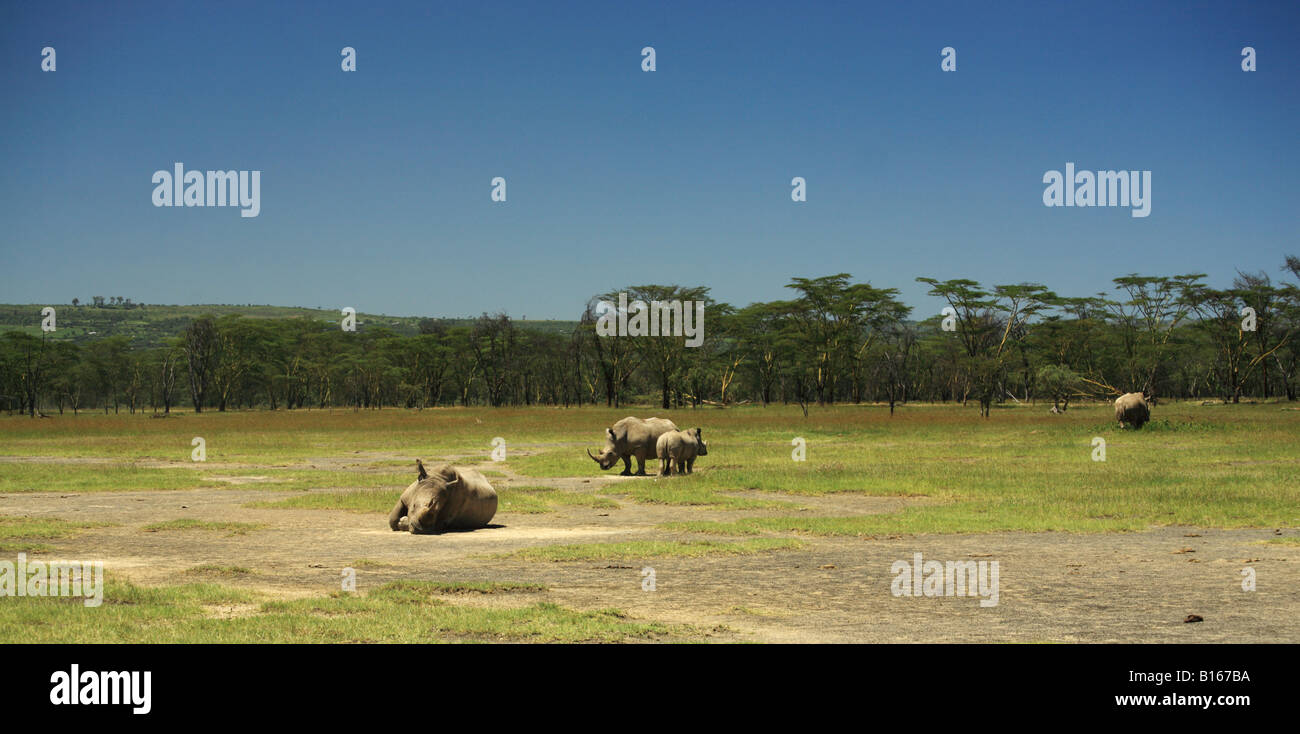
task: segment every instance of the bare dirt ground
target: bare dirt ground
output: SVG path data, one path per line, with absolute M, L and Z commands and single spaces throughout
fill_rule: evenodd
M 525 582 L 549 587 L 538 594 L 469 595 L 464 603 L 514 605 L 544 599 L 577 609 L 619 608 L 640 619 L 694 625 L 720 641 L 809 642 L 1300 642 L 1300 547 L 1264 543 L 1277 535 L 1270 529 L 1232 530 L 1165 528 L 1126 534 L 1013 533 L 856 538 L 799 537 L 805 548 L 752 555 L 556 562 L 493 558 L 495 554 L 540 545 L 711 538 L 659 529 L 661 522 L 789 515 L 792 509 L 743 511 L 634 503 L 618 496 L 618 483 L 661 481 L 651 477 L 526 478 L 491 478 L 498 487 L 547 485 L 613 496 L 619 508 L 564 507 L 546 514 L 498 514 L 491 529 L 422 537 L 389 531 L 385 516 L 328 510 L 253 509 L 243 505 L 297 494 L 252 488 L 69 494 L 13 494 L 0 496 L 0 514 L 113 524 L 49 543 L 45 559 L 103 560 L 110 575 L 146 584 L 183 583 L 197 580 L 185 571 L 201 564 L 247 567 L 253 574 L 219 581 L 284 597 L 322 595 L 340 588 L 341 569 L 355 566 L 360 590 L 398 579 Z M 937 561 L 997 560 L 1000 568 L 999 604 L 981 608 L 978 597 L 894 597 L 890 565 L 918 553 Z M 918 499 L 841 494 L 822 497 L 763 495 L 795 502 L 811 514 L 830 516 L 893 512 Z M 239 536 L 216 530 L 143 531 L 144 525 L 179 518 L 264 525 Z M 1257 590 L 1242 590 L 1244 568 L 1256 569 Z M 642 568 L 654 568 L 656 590 L 642 590 Z M 1192 613 L 1204 622 L 1183 622 Z

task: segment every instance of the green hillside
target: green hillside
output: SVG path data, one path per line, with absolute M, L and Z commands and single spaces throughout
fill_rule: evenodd
M 41 309 L 48 305 L 56 308 L 56 328 L 53 338 L 81 343 L 112 336 L 127 336 L 135 347 L 159 346 L 182 331 L 195 319 L 204 315 L 222 316 L 236 314 L 255 319 L 301 319 L 337 323 L 341 316 L 339 310 L 263 305 L 239 305 L 219 304 L 197 305 L 106 305 L 102 306 L 58 304 L 0 304 L 0 333 L 17 330 L 40 336 Z M 471 324 L 474 319 L 465 317 L 445 318 L 357 313 L 357 330 L 385 328 L 402 335 L 419 334 L 421 321 L 435 321 L 449 327 Z M 572 331 L 576 321 L 515 321 L 517 328 L 566 334 Z

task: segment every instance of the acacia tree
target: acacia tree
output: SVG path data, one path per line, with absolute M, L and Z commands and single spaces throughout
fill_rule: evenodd
M 1282 348 L 1274 351 L 1274 361 L 1281 375 L 1288 400 L 1293 401 L 1298 400 L 1296 380 L 1300 375 L 1300 339 L 1290 339 Z M 1279 288 L 1278 317 L 1287 333 L 1294 334 L 1300 331 L 1300 287 L 1287 283 Z M 1296 280 L 1300 282 L 1300 257 L 1287 256 L 1281 271 L 1291 274 Z
M 121 390 L 128 378 L 128 357 L 130 349 L 128 340 L 123 336 L 112 336 L 91 344 L 88 348 L 89 361 L 94 373 L 104 410 L 107 415 L 110 401 L 115 414 L 119 410 Z
M 642 285 L 625 288 L 629 304 L 639 303 L 641 307 L 656 311 L 655 322 L 659 327 L 659 332 L 632 342 L 641 364 L 660 391 L 661 407 L 667 409 L 672 407 L 671 395 L 675 387 L 674 382 L 680 378 L 687 352 L 695 352 L 704 347 L 687 347 L 682 320 L 686 309 L 698 302 L 703 302 L 707 313 L 716 317 L 707 287 L 684 287 L 676 285 Z M 610 302 L 617 301 L 618 293 L 609 293 L 603 297 Z M 695 328 L 703 328 L 703 324 L 695 324 Z M 679 304 L 675 308 L 667 304 Z
M 418 397 L 413 402 L 414 406 L 420 408 L 434 406 L 440 404 L 452 356 L 450 348 L 443 343 L 445 332 L 443 334 L 425 333 L 412 338 L 402 351 L 408 373 L 408 381 L 416 388 Z
M 1234 288 L 1219 290 L 1198 286 L 1188 290 L 1187 301 L 1199 317 L 1198 328 L 1209 337 L 1216 348 L 1215 370 L 1218 374 L 1225 402 L 1238 403 L 1245 385 L 1256 372 L 1266 375 L 1269 357 L 1289 341 L 1291 334 L 1289 330 L 1274 343 L 1275 335 L 1269 334 L 1275 327 L 1274 306 L 1283 299 L 1284 292 L 1273 288 L 1266 277 L 1241 275 L 1234 282 Z M 1254 309 L 1252 330 L 1248 329 L 1244 306 Z M 1268 384 L 1265 376 L 1263 382 L 1263 397 L 1268 398 Z
M 743 364 L 754 392 L 765 406 L 774 399 L 774 390 L 780 383 L 782 366 L 793 351 L 791 333 L 785 310 L 779 304 L 755 303 L 736 312 L 728 321 L 728 334 L 740 354 L 738 364 Z
M 600 335 L 597 330 L 597 324 L 600 317 L 606 313 L 602 304 L 616 303 L 618 299 L 618 290 L 590 298 L 584 311 L 578 329 L 587 336 L 586 342 L 590 345 L 595 368 L 598 372 L 599 381 L 603 383 L 607 407 L 619 407 L 621 391 L 640 364 L 640 354 L 633 344 L 634 337 L 624 334 Z
M 209 384 L 215 390 L 218 412 L 225 412 L 230 405 L 238 402 L 240 391 L 244 389 L 244 381 L 255 372 L 263 361 L 265 350 L 261 348 L 262 330 L 257 323 L 238 315 L 223 317 L 215 323 L 216 339 Z
M 28 413 L 29 417 L 35 418 L 39 411 L 39 404 L 44 383 L 49 356 L 44 332 L 40 338 L 19 331 L 11 331 L 4 335 L 6 351 L 10 353 L 11 368 L 17 377 L 17 386 L 20 391 L 22 410 Z
M 205 316 L 194 321 L 183 333 L 181 342 L 185 355 L 191 400 L 196 413 L 201 413 L 207 399 L 215 367 L 219 336 L 213 318 Z
M 1294 334 L 1294 329 L 1285 328 L 1286 323 L 1277 318 L 1279 309 L 1285 301 L 1285 290 L 1274 287 L 1266 273 L 1245 273 L 1239 272 L 1232 285 L 1243 305 L 1254 311 L 1255 329 L 1247 335 L 1253 346 L 1253 354 L 1247 367 L 1248 373 L 1257 369 L 1261 378 L 1262 398 L 1270 398 L 1269 359 L 1278 350 L 1284 347 Z
M 73 342 L 60 341 L 50 343 L 51 353 L 48 371 L 48 387 L 54 398 L 59 415 L 64 413 L 65 404 L 72 408 L 75 415 L 79 406 L 83 379 L 81 368 L 83 361 L 82 349 Z
M 1029 335 L 1029 319 L 1048 308 L 1055 295 L 1040 284 L 998 285 L 991 292 L 983 289 L 978 282 L 967 279 L 955 279 L 942 282 L 932 278 L 922 277 L 916 280 L 931 285 L 929 295 L 943 298 L 950 306 L 956 334 L 965 351 L 964 369 L 980 406 L 981 416 L 990 417 L 992 402 L 1004 395 L 1005 362 L 1011 346 L 1023 342 Z
M 489 403 L 495 408 L 504 404 L 507 390 L 516 367 L 516 332 L 512 321 L 505 313 L 499 313 L 493 316 L 484 313 L 474 324 L 470 332 L 470 342 L 478 373 L 482 376 Z
M 793 300 L 753 304 L 734 312 L 725 304 L 711 303 L 704 346 L 687 348 L 684 335 L 665 337 L 598 336 L 591 302 L 581 323 L 568 333 L 496 318 L 423 320 L 416 336 L 408 323 L 350 333 L 309 319 L 211 318 L 184 323 L 170 350 L 156 328 L 132 329 L 132 341 L 83 333 L 0 337 L 0 407 L 30 415 L 70 405 L 74 413 L 98 400 L 108 410 L 124 401 L 133 411 L 143 398 L 169 412 L 179 371 L 185 369 L 194 408 L 281 406 L 420 407 L 443 404 L 565 404 L 604 400 L 612 406 L 643 399 L 656 404 L 763 402 L 831 403 L 841 400 L 977 400 L 985 418 L 996 401 L 1050 396 L 1062 410 L 1077 394 L 1154 388 L 1178 396 L 1221 395 L 1229 400 L 1300 392 L 1300 287 L 1300 258 L 1291 256 L 1281 285 L 1261 274 L 1239 273 L 1228 290 L 1206 289 L 1195 275 L 1168 278 L 1134 275 L 1115 279 L 1123 298 L 1056 298 L 1039 285 L 983 286 L 974 281 L 921 279 L 952 308 L 952 332 L 941 330 L 938 316 L 912 323 L 891 290 L 853 283 L 847 274 L 792 279 Z M 630 288 L 633 300 L 698 300 L 708 294 L 671 285 Z M 106 331 L 124 325 L 125 310 L 107 308 L 93 325 Z M 1242 324 L 1244 306 L 1254 308 L 1255 330 Z
M 1053 400 L 1053 412 L 1061 413 L 1066 411 L 1071 397 L 1079 392 L 1081 385 L 1081 376 L 1065 366 L 1054 364 L 1050 364 L 1042 367 L 1038 372 L 1036 378 L 1037 383 L 1044 393 Z
M 913 355 L 918 339 L 918 332 L 915 326 L 904 321 L 901 312 L 898 318 L 882 328 L 882 335 L 880 341 L 879 360 L 883 368 L 885 389 L 891 416 L 895 413 L 896 404 L 900 401 L 906 402 L 908 394 L 908 384 L 909 362 Z
M 1129 298 L 1124 301 L 1104 301 L 1122 335 L 1127 356 L 1127 392 L 1140 390 L 1155 396 L 1158 374 L 1168 355 L 1171 338 L 1176 330 L 1193 311 L 1193 296 L 1205 274 L 1188 274 L 1171 277 L 1131 274 L 1113 279 L 1117 290 L 1123 291 Z
M 737 384 L 737 379 L 748 356 L 747 352 L 739 345 L 741 325 L 736 317 L 737 312 L 729 303 L 713 304 L 710 311 L 713 326 L 700 347 L 691 349 L 696 362 L 702 359 L 713 366 L 713 374 L 717 387 L 717 402 L 724 406 L 732 401 L 732 387 Z
M 177 368 L 183 356 L 183 348 L 179 342 L 181 340 L 177 340 L 165 347 L 153 351 L 153 365 L 157 375 L 154 383 L 156 390 L 157 397 L 161 402 L 164 414 L 170 414 L 170 409 L 174 402 Z
M 795 277 L 786 287 L 800 292 L 799 298 L 782 304 L 785 314 L 798 337 L 818 404 L 823 405 L 834 402 L 836 381 L 846 371 L 852 373 L 853 365 L 867 352 L 882 327 L 899 317 L 901 307 L 906 314 L 907 309 L 896 300 L 898 290 L 891 288 L 877 289 L 868 283 L 852 284 L 847 272 L 813 279 Z

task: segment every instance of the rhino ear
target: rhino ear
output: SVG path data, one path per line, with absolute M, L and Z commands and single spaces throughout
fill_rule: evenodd
M 441 471 L 440 475 L 444 480 L 447 486 L 449 487 L 455 484 L 460 480 L 460 476 L 453 467 L 449 465 L 445 465 Z
M 418 472 L 417 481 L 422 481 L 428 477 L 427 472 L 421 460 L 417 459 L 417 470 Z
M 615 437 L 615 435 L 612 429 L 612 427 L 607 427 L 606 432 L 609 439 L 613 440 Z

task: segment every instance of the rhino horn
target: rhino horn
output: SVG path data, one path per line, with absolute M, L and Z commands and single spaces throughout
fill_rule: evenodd
M 586 449 L 587 454 L 592 460 L 597 462 L 599 465 L 600 461 L 599 458 L 591 454 L 591 453 L 590 449 Z

